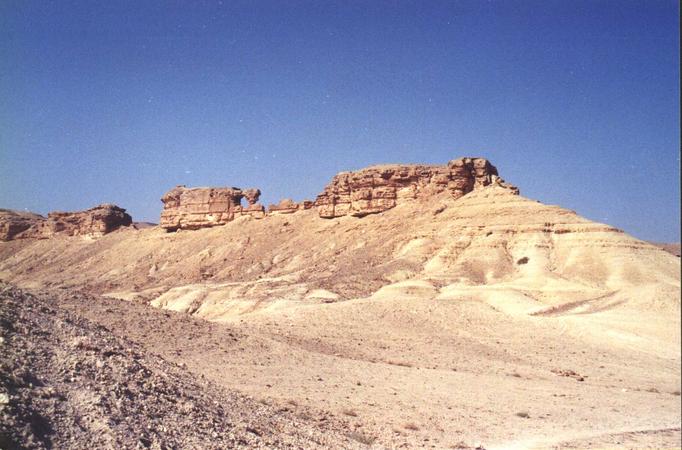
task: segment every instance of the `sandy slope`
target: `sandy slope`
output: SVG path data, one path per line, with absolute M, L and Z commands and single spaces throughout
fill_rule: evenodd
M 98 240 L 63 238 L 39 241 L 11 241 L 0 246 L 0 277 L 22 284 L 87 287 L 125 297 L 155 298 L 171 289 L 196 284 L 204 297 L 220 290 L 220 299 L 301 301 L 315 296 L 315 289 L 330 290 L 321 297 L 349 299 L 369 296 L 386 285 L 407 280 L 423 280 L 442 290 L 444 286 L 499 286 L 519 290 L 544 303 L 557 304 L 565 297 L 572 301 L 595 297 L 619 290 L 653 284 L 673 292 L 680 286 L 679 260 L 650 244 L 635 239 L 607 225 L 590 222 L 565 209 L 546 205 L 511 194 L 504 189 L 490 187 L 469 194 L 456 201 L 446 195 L 408 202 L 382 214 L 359 218 L 320 219 L 313 210 L 256 220 L 246 216 L 219 228 L 169 233 L 158 228 L 118 231 Z M 164 298 L 165 304 L 188 291 L 178 291 Z
M 293 405 L 306 411 L 328 411 L 329 417 L 347 419 L 347 430 L 362 433 L 378 447 L 439 448 L 482 445 L 487 448 L 532 448 L 631 445 L 654 448 L 680 446 L 679 358 L 661 356 L 653 349 L 613 347 L 609 341 L 597 342 L 568 324 L 510 317 L 477 301 L 395 300 L 361 300 L 296 308 L 277 314 L 260 314 L 240 322 L 226 324 L 168 321 L 163 311 L 134 303 L 61 294 L 58 307 L 73 310 L 173 362 L 186 365 L 188 372 L 203 375 L 218 385 L 234 388 L 275 404 Z
M 682 253 L 681 250 L 681 245 L 678 241 L 678 243 L 654 243 L 652 244 L 656 245 L 672 254 L 678 257 L 680 257 Z
M 72 299 L 63 303 L 171 360 L 185 363 L 192 373 L 203 374 L 217 384 L 265 398 L 326 410 L 349 421 L 368 435 L 377 437 L 376 445 L 445 448 L 456 445 L 509 447 L 680 446 L 680 258 L 604 224 L 593 223 L 559 207 L 546 205 L 490 187 L 455 200 L 445 196 L 407 203 L 376 216 L 322 220 L 312 211 L 258 220 L 243 218 L 220 228 L 167 234 L 157 228 L 119 231 L 95 241 L 75 239 L 0 244 L 0 277 L 25 287 L 83 291 L 139 301 L 217 322 L 211 332 L 186 342 L 180 329 L 168 340 L 167 332 L 140 324 L 143 316 L 156 317 L 152 309 L 134 316 L 126 312 L 136 304 L 112 299 L 109 307 L 89 309 L 83 300 Z M 249 337 L 238 347 L 222 352 L 209 338 L 227 327 Z

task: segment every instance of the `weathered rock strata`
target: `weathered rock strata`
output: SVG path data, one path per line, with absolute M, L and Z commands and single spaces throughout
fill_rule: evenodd
M 297 211 L 310 209 L 314 206 L 314 202 L 308 200 L 298 203 L 290 199 L 283 199 L 277 204 L 273 204 L 269 205 L 268 210 L 268 214 L 289 214 L 297 212 Z
M 4 209 L 0 209 L 0 241 L 7 241 L 15 239 L 19 235 L 39 223 L 45 221 L 45 217 L 34 213 Z
M 112 204 L 102 204 L 84 211 L 72 212 L 52 212 L 48 214 L 48 218 L 45 224 L 48 229 L 47 236 L 48 237 L 54 234 L 65 234 L 71 236 L 81 235 L 88 236 L 101 236 L 116 230 L 121 227 L 132 225 L 132 217 L 126 213 L 125 209 Z
M 256 189 L 242 190 L 238 188 L 214 188 L 210 187 L 190 188 L 183 186 L 177 186 L 162 197 L 164 208 L 162 212 L 159 225 L 169 231 L 174 231 L 180 229 L 197 229 L 226 224 L 241 215 L 250 215 L 257 218 L 263 217 L 265 213 L 264 207 L 257 203 L 260 196 L 260 190 Z M 240 204 L 243 197 L 247 199 L 248 206 L 244 207 Z
M 518 189 L 504 182 L 498 175 L 497 169 L 485 159 L 465 157 L 451 161 L 446 165 L 386 165 L 369 167 L 355 172 L 343 172 L 336 175 L 314 202 L 308 201 L 297 203 L 290 199 L 281 200 L 278 204 L 270 205 L 267 211 L 258 201 L 262 191 L 254 188 L 244 190 L 234 187 L 210 187 L 190 188 L 178 186 L 166 193 L 161 200 L 164 205 L 159 225 L 169 231 L 184 229 L 197 229 L 225 224 L 244 214 L 260 219 L 268 214 L 289 214 L 317 206 L 319 217 L 330 218 L 348 215 L 359 217 L 385 211 L 394 207 L 403 200 L 427 196 L 447 191 L 456 199 L 472 191 L 494 183 L 518 193 Z M 19 238 L 45 238 L 56 234 L 101 236 L 121 226 L 131 225 L 132 219 L 122 208 L 106 204 L 81 212 L 54 212 L 49 214 L 47 219 L 39 215 L 0 209 L 0 240 L 9 240 Z M 247 200 L 247 206 L 241 206 L 242 197 Z
M 454 198 L 458 198 L 476 189 L 495 183 L 518 193 L 518 189 L 504 182 L 498 175 L 497 169 L 485 158 L 470 158 L 466 157 L 450 161 L 447 165 L 439 166 L 417 165 L 388 165 L 374 166 L 354 172 L 343 172 L 335 176 L 331 182 L 317 198 L 316 203 L 320 217 L 331 218 L 349 215 L 360 217 L 370 214 L 383 212 L 394 207 L 403 200 L 436 194 L 448 190 Z
M 57 211 L 49 213 L 47 219 L 37 214 L 3 210 L 0 216 L 0 240 L 27 239 L 31 238 L 44 239 L 58 235 L 99 237 L 124 226 L 132 225 L 132 217 L 126 213 L 124 209 L 112 204 L 102 204 L 84 211 L 68 212 Z
M 261 193 L 259 189 L 219 188 L 188 188 L 179 185 L 163 196 L 164 209 L 161 215 L 160 226 L 170 231 L 181 229 L 196 229 L 226 224 L 242 214 L 260 218 L 267 215 L 290 214 L 317 206 L 319 217 L 328 218 L 350 215 L 359 217 L 388 210 L 404 200 L 433 195 L 447 190 L 456 199 L 472 191 L 495 183 L 518 194 L 518 189 L 504 182 L 498 175 L 497 169 L 486 159 L 466 157 L 450 161 L 447 165 L 386 165 L 370 167 L 356 172 L 343 172 L 336 175 L 314 202 L 308 201 L 297 203 L 290 199 L 283 199 L 277 204 L 270 204 L 267 210 L 257 202 Z M 241 206 L 242 197 L 247 200 L 248 206 Z

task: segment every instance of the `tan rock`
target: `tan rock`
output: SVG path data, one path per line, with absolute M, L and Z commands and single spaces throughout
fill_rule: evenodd
M 243 215 L 248 215 L 257 219 L 264 218 L 266 215 L 266 211 L 263 205 L 259 203 L 256 203 L 242 208 L 241 213 Z
M 45 217 L 41 215 L 33 213 L 4 209 L 0 209 L 0 241 L 7 241 L 15 239 L 19 235 L 38 223 L 45 221 Z
M 269 205 L 268 210 L 268 214 L 290 214 L 295 212 L 300 209 L 304 209 L 304 205 L 297 203 L 290 199 L 283 199 L 277 204 L 273 204 Z
M 388 165 L 374 166 L 355 172 L 343 172 L 335 176 L 331 182 L 317 198 L 316 203 L 320 217 L 329 218 L 351 215 L 359 217 L 385 211 L 394 207 L 403 200 L 432 195 L 448 190 L 454 198 L 458 198 L 474 190 L 494 183 L 518 193 L 518 189 L 505 183 L 498 175 L 497 169 L 484 158 L 466 158 L 455 159 L 444 166 L 412 165 Z
M 254 188 L 250 188 L 252 189 L 247 189 L 243 191 L 243 195 L 246 200 L 247 201 L 249 206 L 253 206 L 253 205 L 257 204 L 258 200 L 260 197 L 261 193 L 260 189 Z
M 235 219 L 236 216 L 249 215 L 259 218 L 265 216 L 264 207 L 257 203 L 261 191 L 257 189 L 248 189 L 243 191 L 238 188 L 214 187 L 188 188 L 184 186 L 177 186 L 163 196 L 161 200 L 164 204 L 164 208 L 162 212 L 159 225 L 169 231 L 174 231 L 180 229 L 197 229 L 225 224 Z M 249 204 L 246 208 L 241 205 L 241 200 L 245 196 Z
M 70 212 L 52 212 L 48 214 L 48 219 L 45 223 L 46 227 L 50 230 L 48 234 L 65 234 L 71 236 L 81 235 L 86 236 L 101 236 L 124 226 L 128 226 L 132 224 L 132 218 L 124 209 L 112 204 L 102 204 L 84 211 Z
M 20 232 L 12 234 L 12 229 L 18 230 L 17 217 L 9 221 L 9 232 L 0 236 L 3 240 L 20 239 L 45 239 L 57 235 L 100 237 L 121 227 L 132 225 L 132 217 L 126 213 L 124 209 L 112 204 L 102 204 L 84 211 L 68 212 L 57 211 L 49 213 L 47 219 L 38 215 L 27 213 L 24 218 L 23 226 L 30 222 L 30 226 L 26 227 Z M 6 223 L 7 221 L 0 219 Z

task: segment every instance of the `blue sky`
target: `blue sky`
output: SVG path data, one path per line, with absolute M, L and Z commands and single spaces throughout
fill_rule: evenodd
M 679 13 L 676 1 L 645 0 L 535 1 L 180 1 L 6 1 L 0 2 L 0 207 L 38 211 L 83 209 L 107 201 L 126 207 L 136 220 L 158 221 L 161 195 L 175 185 L 260 187 L 264 204 L 283 198 L 312 199 L 335 173 L 384 162 L 444 163 L 459 156 L 485 156 L 527 197 L 570 208 L 591 219 L 610 223 L 642 239 L 680 241 L 680 206 Z

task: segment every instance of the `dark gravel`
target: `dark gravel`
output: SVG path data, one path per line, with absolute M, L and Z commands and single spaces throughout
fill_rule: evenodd
M 105 328 L 59 306 L 48 298 L 34 296 L 0 283 L 0 448 L 7 450 L 22 448 L 33 449 L 59 448 L 82 449 L 102 448 L 123 449 L 310 448 L 356 448 L 362 445 L 339 430 L 320 428 L 317 424 L 305 421 L 291 411 L 260 403 L 239 393 L 226 391 L 200 378 L 195 378 L 183 368 L 146 352 L 136 344 L 115 336 Z

